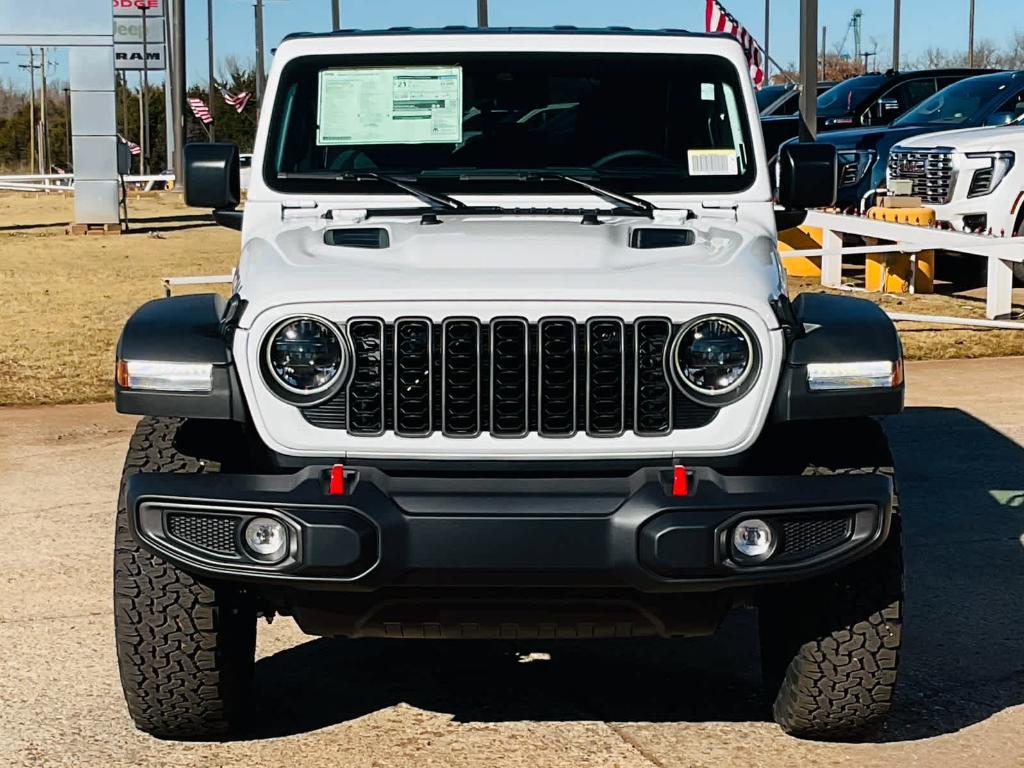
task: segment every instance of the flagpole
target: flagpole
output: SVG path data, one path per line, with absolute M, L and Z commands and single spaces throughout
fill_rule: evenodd
M 215 65 L 214 50 L 214 30 L 213 7 L 213 0 L 207 0 L 208 20 L 208 65 L 209 87 L 209 105 L 211 116 L 213 118 L 214 90 L 215 92 L 214 69 Z M 211 121 L 208 127 L 208 135 L 211 142 L 215 141 L 215 121 Z
M 763 50 L 765 58 L 765 82 L 769 83 L 770 68 L 772 61 L 769 54 L 770 30 L 770 0 L 765 0 L 765 12 L 764 35 L 764 41 Z

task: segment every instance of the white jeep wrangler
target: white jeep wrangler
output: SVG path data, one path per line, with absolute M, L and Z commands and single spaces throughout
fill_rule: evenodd
M 891 706 L 901 634 L 902 577 L 900 523 L 887 442 L 873 416 L 898 413 L 904 404 L 901 346 L 891 321 L 869 301 L 826 295 L 787 296 L 775 231 L 835 197 L 835 150 L 812 144 L 789 146 L 781 156 L 777 209 L 744 55 L 734 38 L 671 31 L 458 29 L 295 35 L 279 46 L 262 108 L 246 206 L 238 212 L 238 151 L 223 143 L 186 146 L 185 200 L 242 232 L 241 257 L 230 300 L 211 294 L 152 300 L 128 320 L 118 345 L 115 393 L 120 412 L 144 415 L 130 444 L 117 515 L 115 574 L 117 647 L 127 706 L 140 729 L 165 738 L 216 738 L 245 721 L 258 617 L 291 616 L 308 634 L 357 638 L 540 640 L 696 636 L 713 632 L 731 608 L 755 608 L 759 612 L 764 674 L 777 721 L 790 733 L 826 738 L 854 735 L 879 724 Z

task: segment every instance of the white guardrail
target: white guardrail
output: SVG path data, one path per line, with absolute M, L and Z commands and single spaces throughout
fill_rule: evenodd
M 74 191 L 74 174 L 17 174 L 0 176 L 0 190 L 19 191 L 63 192 L 68 191 Z M 144 175 L 126 175 L 122 177 L 125 183 L 131 184 L 144 183 L 148 191 L 156 182 L 173 182 L 176 177 L 172 174 L 146 174 Z
M 849 215 L 810 211 L 804 225 L 821 228 L 823 236 L 821 248 L 783 251 L 781 258 L 821 257 L 821 284 L 833 288 L 842 288 L 842 257 L 846 255 L 873 253 L 901 253 L 914 257 L 923 251 L 943 250 L 988 258 L 985 316 L 991 321 L 1011 316 L 1012 311 L 1013 263 L 1024 262 L 1024 237 L 1002 238 L 881 221 Z M 974 325 L 980 321 L 968 322 L 963 318 L 901 314 L 899 320 L 919 320 L 923 322 Z M 842 234 L 851 234 L 890 242 L 880 245 L 843 247 Z M 991 327 L 1008 327 L 1024 329 L 1024 323 L 983 323 Z

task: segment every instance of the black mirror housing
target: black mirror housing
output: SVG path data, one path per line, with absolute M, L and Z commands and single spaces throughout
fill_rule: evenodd
M 838 185 L 838 166 L 836 149 L 833 145 L 814 143 L 793 143 L 782 146 L 779 156 L 779 179 L 778 198 L 780 205 L 787 209 L 804 209 L 830 207 L 835 203 Z
M 187 206 L 214 209 L 234 209 L 240 201 L 239 150 L 236 145 L 225 143 L 189 143 L 184 146 L 184 199 Z

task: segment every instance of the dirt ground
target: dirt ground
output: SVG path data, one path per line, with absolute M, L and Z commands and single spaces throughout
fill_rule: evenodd
M 0 410 L 0 523 L 6 556 L 0 575 L 0 765 L 4 768 L 99 768 L 300 766 L 342 768 L 471 768 L 688 768 L 824 766 L 962 768 L 1022 768 L 1024 762 L 1024 415 L 1024 360 L 993 359 L 908 364 L 909 407 L 905 415 L 885 421 L 895 451 L 902 492 L 908 588 L 904 649 L 895 710 L 889 728 L 872 744 L 827 744 L 795 740 L 773 725 L 757 693 L 759 678 L 754 616 L 736 613 L 714 638 L 683 641 L 533 645 L 323 640 L 305 637 L 288 618 L 260 625 L 252 729 L 236 741 L 216 744 L 160 742 L 136 732 L 128 721 L 117 676 L 111 612 L 112 524 L 120 467 L 134 419 L 114 414 L 110 404 Z
M 116 340 L 125 320 L 142 302 L 162 295 L 161 277 L 226 274 L 238 263 L 239 233 L 216 226 L 205 212 L 184 207 L 173 193 L 129 201 L 130 233 L 117 237 L 64 235 L 64 227 L 72 218 L 73 200 L 61 194 L 41 195 L 0 192 L 0 329 L 0 405 L 102 402 L 110 398 Z M 967 329 L 900 323 L 907 359 L 924 359 L 1024 355 L 1024 333 L 1012 330 Z M 895 311 L 975 317 L 983 317 L 984 294 L 976 290 L 952 296 L 871 296 L 886 308 Z M 791 292 L 822 289 L 811 280 L 791 280 Z M 193 286 L 175 292 L 226 290 L 224 286 Z M 1017 311 L 1024 312 L 1024 291 L 1019 290 Z

